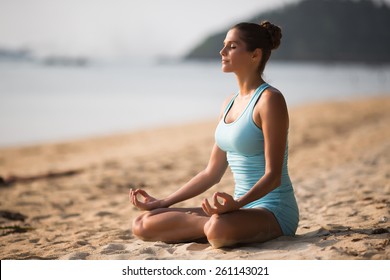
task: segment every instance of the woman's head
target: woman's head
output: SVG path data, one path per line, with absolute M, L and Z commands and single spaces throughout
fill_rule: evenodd
M 281 29 L 277 26 L 267 21 L 265 21 L 260 24 L 250 23 L 244 22 L 240 23 L 232 27 L 229 32 L 234 32 L 245 45 L 246 51 L 250 52 L 254 52 L 257 50 L 261 50 L 261 56 L 259 61 L 258 70 L 260 76 L 263 72 L 266 64 L 271 54 L 271 51 L 279 47 L 282 36 Z M 224 56 L 223 55 L 222 50 L 220 55 Z

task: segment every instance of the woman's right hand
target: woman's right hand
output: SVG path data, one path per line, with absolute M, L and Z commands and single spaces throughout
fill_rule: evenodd
M 131 203 L 136 207 L 141 210 L 151 210 L 162 207 L 161 202 L 161 200 L 159 200 L 151 196 L 145 191 L 141 189 L 135 189 L 137 190 L 130 189 L 129 193 L 129 197 L 130 203 Z M 142 196 L 142 201 L 139 200 L 138 195 Z

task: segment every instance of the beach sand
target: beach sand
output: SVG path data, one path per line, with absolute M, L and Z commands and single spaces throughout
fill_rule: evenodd
M 162 197 L 174 191 L 206 166 L 211 149 L 216 121 L 209 121 L 99 138 L 12 148 L 0 148 L 0 259 L 249 259 L 390 259 L 390 97 L 384 97 L 329 103 L 311 104 L 290 109 L 289 153 L 289 168 L 300 210 L 300 222 L 296 237 L 283 237 L 261 244 L 252 244 L 228 249 L 212 249 L 209 244 L 199 243 L 166 244 L 161 242 L 144 242 L 131 235 L 131 220 L 141 213 L 128 203 L 128 188 L 143 188 L 156 197 Z M 209 196 L 216 190 L 233 193 L 232 175 L 228 172 L 219 184 L 200 197 L 178 204 L 182 206 L 199 206 L 202 198 Z

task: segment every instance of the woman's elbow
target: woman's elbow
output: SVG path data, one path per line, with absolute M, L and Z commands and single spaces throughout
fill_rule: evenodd
M 281 184 L 281 176 L 282 178 L 281 172 L 268 172 L 267 176 L 269 179 L 269 183 L 272 187 L 273 189 L 279 187 Z
M 277 177 L 274 181 L 273 186 L 275 188 L 279 187 L 281 184 L 281 177 Z

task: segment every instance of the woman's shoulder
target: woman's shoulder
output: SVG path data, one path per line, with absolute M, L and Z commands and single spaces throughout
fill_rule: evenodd
M 286 102 L 284 97 L 281 91 L 276 88 L 272 86 L 270 86 L 264 90 L 258 103 L 259 103 L 259 105 L 277 106 L 284 105 L 285 107 Z
M 270 85 L 268 85 L 268 87 L 263 91 L 262 96 L 268 96 L 268 98 L 275 97 L 273 98 L 283 97 L 284 99 L 282 92 L 278 89 Z
M 282 93 L 277 89 L 271 86 L 270 86 L 262 93 L 261 97 L 255 107 L 255 110 L 262 118 L 280 116 L 286 116 L 288 119 L 288 111 L 286 102 L 284 97 Z

